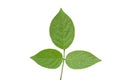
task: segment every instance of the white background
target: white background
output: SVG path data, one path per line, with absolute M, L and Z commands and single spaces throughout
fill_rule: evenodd
M 80 70 L 75 70 L 71 69 L 65 65 L 64 73 L 63 76 L 63 80 L 120 80 L 120 1 L 118 0 L 0 0 L 0 80 L 59 80 L 60 71 L 61 67 L 57 69 L 47 69 L 42 67 L 38 65 L 32 60 L 31 61 L 30 57 L 38 52 L 43 49 L 50 48 L 54 48 L 59 50 L 62 51 L 62 50 L 58 48 L 52 43 L 50 38 L 49 35 L 49 25 L 54 16 L 56 15 L 60 8 L 64 8 L 63 9 L 72 19 L 74 23 L 76 31 L 76 35 L 74 41 L 71 46 L 67 49 L 67 53 L 73 50 L 78 50 L 80 49 L 92 52 L 95 55 L 99 58 L 103 60 L 102 61 L 88 68 Z

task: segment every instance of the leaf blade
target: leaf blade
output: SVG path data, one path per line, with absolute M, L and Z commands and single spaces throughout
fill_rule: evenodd
M 62 49 L 65 49 L 69 47 L 73 41 L 75 32 L 74 25 L 72 21 L 68 15 L 61 9 L 60 10 L 56 16 L 55 16 L 50 25 L 50 36 L 53 43 L 58 47 Z
M 67 55 L 66 59 L 66 63 L 70 68 L 77 69 L 81 69 L 86 68 L 95 64 L 98 62 L 102 61 L 95 56 L 89 52 L 80 50 L 78 50 L 76 51 L 71 52 Z
M 62 62 L 62 54 L 58 51 L 54 49 L 47 49 L 43 50 L 39 52 L 35 55 L 30 58 L 35 61 L 35 62 L 41 66 L 46 68 L 53 69 L 58 68 Z

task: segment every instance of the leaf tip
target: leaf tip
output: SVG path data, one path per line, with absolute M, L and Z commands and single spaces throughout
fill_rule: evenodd
M 30 59 L 33 59 L 34 56 L 31 56 Z
M 62 10 L 62 8 L 59 9 Z
M 98 62 L 101 62 L 103 60 L 99 59 L 98 58 Z
M 62 8 L 60 8 L 59 12 L 64 12 Z

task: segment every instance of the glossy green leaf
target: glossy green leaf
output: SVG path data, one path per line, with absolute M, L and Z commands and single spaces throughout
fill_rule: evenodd
M 89 52 L 80 50 L 77 51 L 74 51 L 68 54 L 66 58 L 66 63 L 70 68 L 77 69 L 82 69 L 90 66 L 102 60 L 99 59 L 95 56 Z
M 44 50 L 43 50 L 39 52 L 35 55 L 31 57 L 36 63 L 44 67 L 54 69 L 54 68 L 58 68 L 60 65 L 62 61 L 62 55 L 59 51 L 52 49 L 46 49 Z
M 55 16 L 50 25 L 50 36 L 52 40 L 55 45 L 62 49 L 65 49 L 69 47 L 72 42 L 74 38 L 74 35 L 75 31 L 73 23 L 69 16 L 61 9 L 60 10 L 56 16 Z

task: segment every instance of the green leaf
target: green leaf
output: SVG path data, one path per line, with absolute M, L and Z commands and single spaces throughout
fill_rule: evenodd
M 68 54 L 66 58 L 66 63 L 70 68 L 77 69 L 81 69 L 86 68 L 93 65 L 94 64 L 102 60 L 99 59 L 95 56 L 89 52 L 80 50 L 76 50 L 78 51 L 74 51 Z
M 54 69 L 54 68 L 58 68 L 60 65 L 62 61 L 62 54 L 58 51 L 54 49 L 46 49 L 44 50 L 43 50 L 39 52 L 35 55 L 31 57 L 36 63 L 44 67 Z
M 69 47 L 72 42 L 74 38 L 75 31 L 73 23 L 69 16 L 61 9 L 60 10 L 56 16 L 55 16 L 50 25 L 50 35 L 53 42 L 56 46 L 62 49 L 65 49 Z

